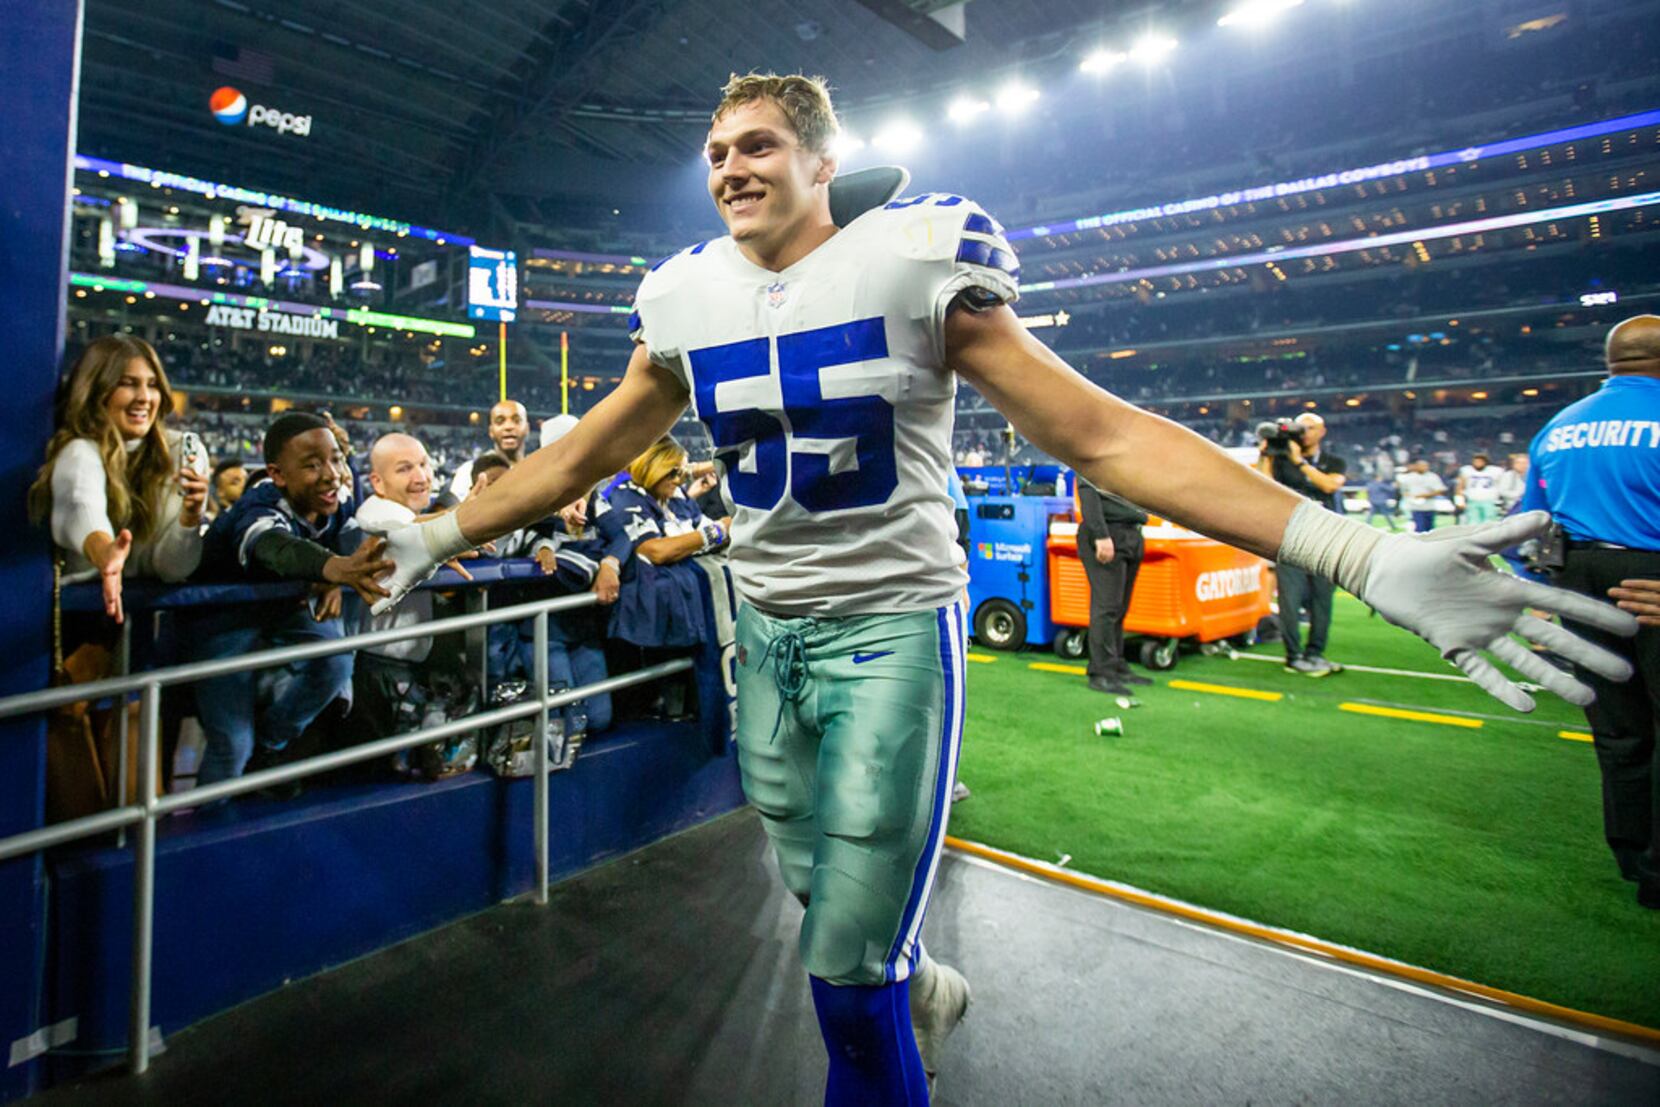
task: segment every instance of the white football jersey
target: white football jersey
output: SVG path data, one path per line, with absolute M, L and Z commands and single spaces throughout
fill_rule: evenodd
M 1500 482 L 1503 471 L 1490 464 L 1479 470 L 1472 465 L 1466 465 L 1461 468 L 1460 475 L 1463 481 L 1464 495 L 1468 501 L 1485 502 L 1496 502 L 1499 498 Z
M 629 325 L 654 362 L 681 379 L 713 440 L 727 498 L 735 507 L 730 566 L 742 599 L 785 615 L 839 616 L 929 610 L 950 603 L 968 582 L 948 488 L 956 379 L 944 364 L 944 320 L 955 296 L 977 288 L 989 302 L 1017 299 L 1018 264 L 999 227 L 976 203 L 933 192 L 866 211 L 792 267 L 774 273 L 747 260 L 729 236 L 698 244 L 659 262 L 641 283 Z

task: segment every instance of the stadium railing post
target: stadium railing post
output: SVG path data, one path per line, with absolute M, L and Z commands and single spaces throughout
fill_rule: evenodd
M 130 1068 L 135 1075 L 148 1070 L 150 1058 L 149 1028 L 151 1000 L 154 912 L 155 849 L 157 819 L 155 782 L 159 733 L 160 682 L 150 682 L 143 685 L 140 698 L 137 801 L 143 813 L 134 844 L 132 970 L 129 1039 Z M 124 695 L 118 702 L 124 707 Z
M 549 903 L 549 784 L 548 727 L 549 723 L 548 612 L 544 609 L 534 617 L 534 669 L 539 710 L 535 732 L 535 768 L 534 809 L 535 857 L 537 886 L 536 901 L 539 906 Z

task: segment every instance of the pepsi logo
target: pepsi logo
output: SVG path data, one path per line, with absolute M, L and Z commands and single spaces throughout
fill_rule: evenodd
M 240 124 L 247 116 L 249 105 L 246 96 L 238 89 L 228 86 L 223 86 L 214 91 L 210 98 L 210 109 L 217 120 L 223 125 L 232 126 Z

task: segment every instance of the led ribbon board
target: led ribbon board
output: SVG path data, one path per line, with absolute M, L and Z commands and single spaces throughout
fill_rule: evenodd
M 400 236 L 413 236 L 440 244 L 471 245 L 475 240 L 464 235 L 246 188 L 207 181 L 198 178 L 130 164 L 89 157 L 77 154 L 74 159 L 75 169 L 109 177 L 115 177 L 157 187 L 164 187 L 195 193 L 210 199 L 221 199 L 262 208 L 285 211 L 302 216 L 348 224 L 362 230 L 371 230 Z
M 1143 279 L 1233 268 L 1262 263 L 1331 255 L 1383 247 L 1483 233 L 1551 221 L 1633 209 L 1660 204 L 1660 192 L 1650 192 L 1634 196 L 1581 203 L 1534 212 L 1519 213 L 1417 230 L 1405 231 L 1303 247 L 1281 248 L 1173 264 L 1020 285 L 1022 294 L 1132 282 Z
M 1550 131 L 1485 146 L 1473 146 L 1426 156 L 1403 159 L 1208 196 L 1055 223 L 1008 230 L 1004 237 L 1010 241 L 1055 235 L 1266 200 L 1336 186 L 1383 179 L 1453 165 L 1469 164 L 1485 157 L 1494 157 L 1660 123 L 1660 109 L 1600 122 Z
M 205 306 L 221 305 L 233 308 L 328 320 L 339 320 L 367 327 L 380 327 L 452 337 L 475 338 L 477 331 L 472 324 L 403 316 L 360 308 L 343 309 L 146 281 L 106 277 L 94 274 L 75 272 L 70 275 L 69 285 L 93 290 L 153 295 L 177 300 L 197 302 Z M 261 329 L 279 329 L 293 324 L 274 323 Z M 281 333 L 301 333 L 291 329 Z

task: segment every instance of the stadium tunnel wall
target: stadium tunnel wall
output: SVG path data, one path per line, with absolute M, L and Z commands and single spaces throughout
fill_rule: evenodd
M 532 890 L 535 884 L 531 779 L 501 780 L 479 770 L 435 785 L 391 784 L 321 788 L 292 803 L 236 806 L 215 822 L 188 815 L 161 823 L 158 845 L 152 1026 L 164 1037 L 231 1006 Z M 571 770 L 550 776 L 550 875 L 555 881 L 742 805 L 734 745 L 714 755 L 703 724 L 626 721 L 586 748 Z M 132 858 L 129 851 L 110 847 L 62 853 L 51 861 L 48 1020 L 77 1019 L 73 1049 L 49 1057 L 46 1083 L 57 1083 L 124 1060 L 131 953 Z
M 6 363 L 6 402 L 0 405 L 0 509 L 8 523 L 0 533 L 0 661 L 0 697 L 44 687 L 49 673 L 51 574 L 48 544 L 42 530 L 23 526 L 26 490 L 39 463 L 51 423 L 57 365 L 64 339 L 70 193 L 82 10 L 79 0 L 23 6 L 7 12 L 6 33 L 0 36 L 0 120 L 0 161 L 7 169 L 0 191 L 0 285 L 8 299 L 0 315 L 0 344 Z M 18 1099 L 40 1088 L 42 1066 L 30 1042 L 44 1028 L 45 872 L 39 855 L 0 863 L 0 1060 L 0 1099 Z M 44 719 L 28 717 L 0 723 L 0 837 L 35 829 L 44 817 Z

